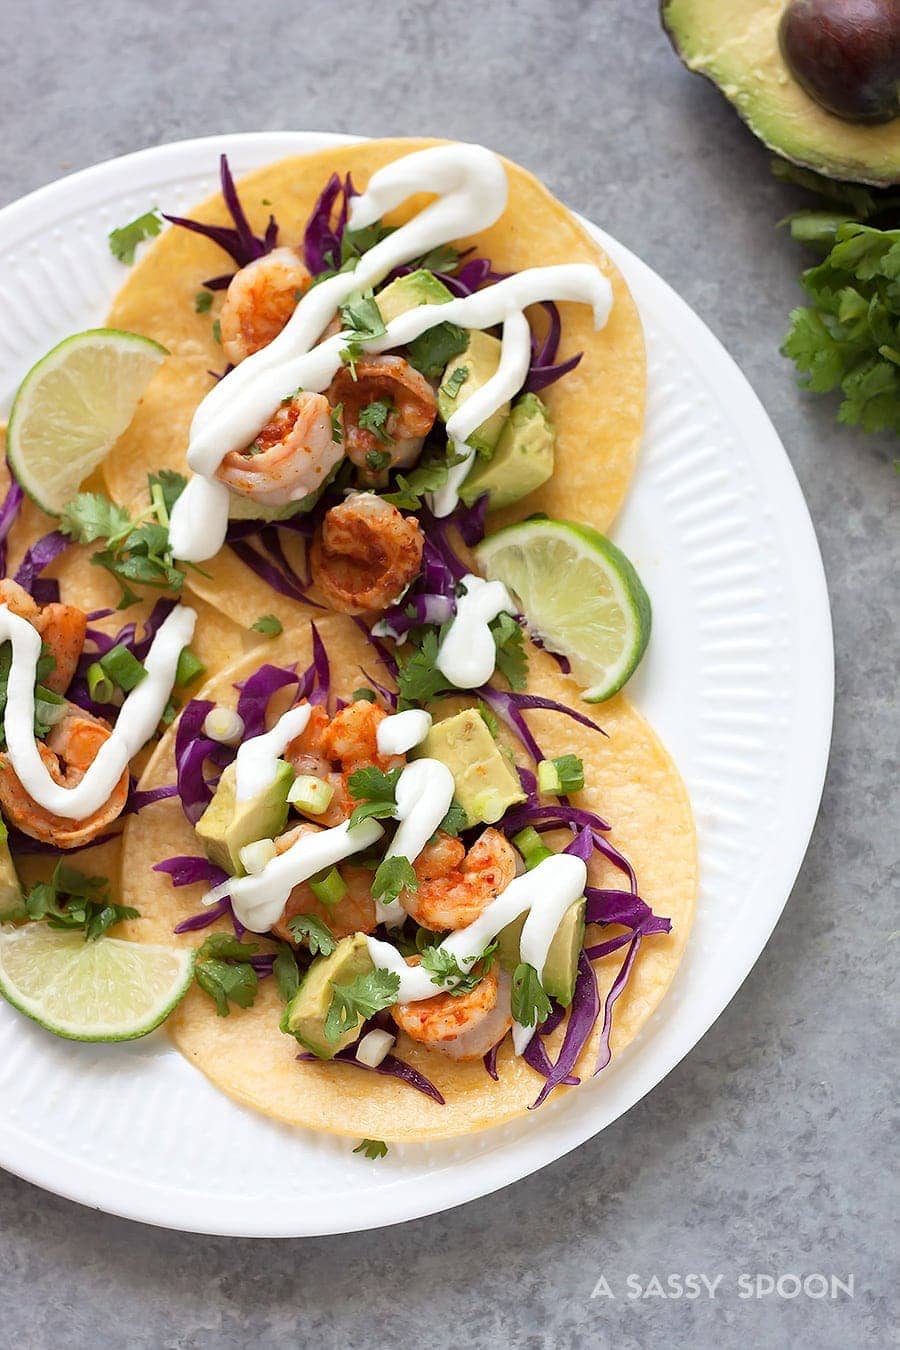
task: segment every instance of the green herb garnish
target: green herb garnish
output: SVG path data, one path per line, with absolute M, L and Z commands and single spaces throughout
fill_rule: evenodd
M 360 805 L 355 808 L 349 820 L 349 828 L 353 828 L 367 818 L 388 819 L 393 817 L 396 805 L 396 788 L 402 769 L 396 768 L 386 772 L 372 766 L 354 771 L 347 780 L 349 792 Z
M 288 943 L 281 943 L 273 964 L 273 971 L 279 996 L 284 1003 L 290 1002 L 297 992 L 299 987 L 299 970 L 294 952 Z
M 375 873 L 371 888 L 372 897 L 387 905 L 393 903 L 404 889 L 414 892 L 418 889 L 418 878 L 410 862 L 406 857 L 395 855 L 382 860 Z
M 513 690 L 523 690 L 527 683 L 528 660 L 524 645 L 524 634 L 522 628 L 511 615 L 502 612 L 490 625 L 496 648 L 496 667 L 505 677 Z
M 283 626 L 280 620 L 274 614 L 268 614 L 262 616 L 255 621 L 252 626 L 252 630 L 268 637 L 275 637 L 280 635 L 283 631 Z
M 258 976 L 247 958 L 259 950 L 256 943 L 244 943 L 229 934 L 218 932 L 209 936 L 196 952 L 195 979 L 200 988 L 216 1002 L 217 1014 L 222 1017 L 229 1015 L 231 1002 L 245 1009 L 253 1005 L 258 987 Z
M 362 408 L 358 415 L 358 424 L 361 429 L 369 431 L 383 444 L 392 444 L 392 439 L 386 430 L 386 424 L 389 417 L 394 410 L 394 404 L 389 400 L 374 400 Z M 390 462 L 389 455 L 386 462 Z
M 534 967 L 527 963 L 520 963 L 516 968 L 512 978 L 511 1005 L 514 1020 L 521 1025 L 527 1027 L 542 1023 L 550 1014 L 551 1006 Z
M 368 1160 L 375 1160 L 388 1155 L 388 1145 L 384 1141 L 366 1138 L 361 1141 L 359 1145 L 351 1151 L 355 1154 L 363 1154 Z
M 56 866 L 50 881 L 37 883 L 24 898 L 25 916 L 33 920 L 45 919 L 50 927 L 57 929 L 82 929 L 86 940 L 96 940 L 121 920 L 139 918 L 139 910 L 113 903 L 109 897 L 107 878 L 88 876 L 71 867 L 67 862 L 60 861 Z
M 456 838 L 468 825 L 468 813 L 455 799 L 451 804 L 438 829 Z
M 288 927 L 291 933 L 297 941 L 306 941 L 311 954 L 328 956 L 335 950 L 337 943 L 329 926 L 311 914 L 300 914 L 289 920 Z
M 456 399 L 461 388 L 468 378 L 470 369 L 466 366 L 460 366 L 455 369 L 441 387 L 439 392 L 444 395 L 447 399 L 452 400 Z
M 336 984 L 332 986 L 332 999 L 324 1024 L 324 1037 L 331 1043 L 337 1043 L 345 1033 L 354 1029 L 357 1025 L 395 1002 L 400 986 L 400 976 L 384 969 L 375 970 L 358 976 L 348 985 Z
M 451 359 L 465 351 L 469 342 L 469 336 L 465 329 L 455 324 L 445 321 L 428 330 L 408 344 L 407 353 L 410 364 L 428 379 L 437 379 L 442 373 Z
M 194 306 L 196 313 L 201 314 L 208 313 L 213 302 L 213 292 L 205 289 L 196 293 Z
M 162 218 L 157 208 L 153 208 L 125 225 L 111 231 L 108 236 L 110 251 L 119 261 L 127 265 L 133 265 L 136 248 L 142 242 L 158 235 L 162 228 Z

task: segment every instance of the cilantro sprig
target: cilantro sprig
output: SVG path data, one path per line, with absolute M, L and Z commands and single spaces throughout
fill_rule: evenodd
M 139 911 L 129 906 L 118 905 L 109 898 L 109 882 L 103 877 L 85 875 L 61 860 L 56 866 L 49 882 L 39 882 L 33 886 L 24 898 L 24 916 L 34 920 L 46 920 L 49 926 L 55 929 L 74 930 L 81 929 L 86 941 L 97 940 L 113 926 L 123 920 L 139 917 Z
M 496 667 L 505 677 L 513 690 L 523 690 L 527 683 L 528 660 L 524 645 L 524 634 L 522 628 L 511 615 L 502 612 L 490 625 L 496 648 Z
M 153 208 L 124 225 L 111 231 L 108 236 L 110 251 L 119 261 L 129 266 L 134 263 L 136 249 L 140 243 L 159 234 L 162 228 L 162 218 L 157 208 Z
M 427 493 L 436 491 L 447 484 L 450 469 L 463 462 L 467 456 L 448 448 L 446 454 L 433 458 L 425 458 L 407 475 L 397 473 L 394 491 L 380 494 L 385 500 L 402 510 L 417 511 L 421 509 L 424 497 Z
M 132 584 L 180 592 L 186 574 L 175 565 L 169 544 L 168 528 L 171 511 L 187 480 L 183 476 L 173 471 L 164 470 L 148 476 L 150 507 L 134 519 L 126 509 L 103 494 L 90 492 L 79 493 L 64 507 L 60 520 L 60 530 L 78 543 L 89 544 L 104 540 L 107 546 L 93 554 L 92 562 L 110 572 L 119 583 L 122 593 L 118 608 L 123 609 L 138 601 L 141 597 L 132 590 Z
M 336 949 L 337 942 L 330 928 L 325 922 L 310 914 L 299 914 L 289 920 L 288 928 L 296 941 L 306 941 L 312 955 L 328 956 Z
M 388 1154 L 388 1146 L 385 1141 L 365 1138 L 351 1151 L 355 1154 L 361 1154 L 369 1160 L 376 1160 Z
M 384 772 L 373 765 L 353 772 L 347 780 L 349 793 L 360 804 L 356 806 L 349 819 L 349 828 L 353 828 L 367 818 L 389 819 L 394 816 L 396 805 L 396 789 L 402 769 L 397 768 Z
M 195 978 L 198 986 L 215 1001 L 218 1016 L 223 1017 L 230 1015 L 232 1002 L 245 1010 L 254 1004 L 258 986 L 258 976 L 248 958 L 258 951 L 258 944 L 243 942 L 227 933 L 217 932 L 210 935 L 197 950 L 195 961 Z
M 527 963 L 520 963 L 516 968 L 512 978 L 511 1007 L 514 1020 L 521 1025 L 527 1027 L 542 1023 L 550 1014 L 551 1006 L 534 966 Z
M 426 947 L 421 956 L 421 967 L 429 972 L 435 984 L 444 987 L 446 992 L 455 997 L 463 996 L 476 988 L 491 967 L 498 943 L 495 939 L 484 951 L 478 961 L 468 970 L 462 969 L 454 953 L 439 945 Z
M 386 424 L 389 417 L 394 410 L 394 406 L 391 400 L 383 399 L 378 399 L 372 401 L 360 409 L 357 419 L 358 425 L 361 429 L 369 431 L 384 445 L 391 444 L 393 439 L 386 430 Z
M 338 1042 L 345 1033 L 352 1030 L 361 1022 L 393 1004 L 396 1000 L 400 985 L 399 974 L 378 968 L 370 972 L 359 975 L 349 984 L 333 984 L 332 989 L 332 1000 L 324 1024 L 325 1039 L 333 1044 Z
M 418 889 L 418 878 L 409 860 L 405 856 L 395 855 L 382 860 L 374 874 L 371 890 L 372 897 L 387 905 L 397 900 L 404 889 L 414 892 Z

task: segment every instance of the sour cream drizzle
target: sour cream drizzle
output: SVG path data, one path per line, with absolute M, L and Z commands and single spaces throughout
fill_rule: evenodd
M 259 874 L 228 878 L 203 898 L 203 905 L 210 906 L 229 895 L 235 916 L 251 932 L 266 933 L 280 918 L 293 888 L 325 868 L 330 867 L 376 843 L 384 835 L 381 825 L 376 820 L 367 820 L 350 829 L 347 821 L 334 828 L 300 836 L 289 849 L 269 861 Z
M 379 724 L 376 734 L 377 749 L 381 755 L 395 755 L 404 754 L 422 742 L 428 734 L 432 725 L 432 717 L 427 711 L 419 709 L 409 709 L 386 717 Z
M 397 783 L 395 818 L 401 823 L 386 853 L 386 857 L 403 857 L 414 863 L 439 826 L 452 802 L 455 784 L 452 773 L 442 762 L 431 758 L 422 758 L 405 767 Z M 379 921 L 394 926 L 402 922 L 406 913 L 398 899 L 386 905 L 379 898 L 376 902 L 376 916 Z
M 147 674 L 123 702 L 115 727 L 78 784 L 68 788 L 54 781 L 41 759 L 34 733 L 34 689 L 37 664 L 41 651 L 41 638 L 33 626 L 4 606 L 0 607 L 0 641 L 9 640 L 13 648 L 4 721 L 8 757 L 25 790 L 43 809 L 67 819 L 80 820 L 90 816 L 104 805 L 133 756 L 142 748 L 158 726 L 173 688 L 180 652 L 192 639 L 197 615 L 191 608 L 178 606 L 161 624 L 143 664 Z
M 501 930 L 524 913 L 528 914 L 523 930 L 521 952 L 523 960 L 530 960 L 541 977 L 553 935 L 566 909 L 583 894 L 588 871 L 582 859 L 567 854 L 559 854 L 544 860 L 532 870 L 514 879 L 472 924 L 449 935 L 439 946 L 454 955 L 461 970 L 466 974 L 477 961 L 486 947 Z M 398 974 L 400 981 L 397 1002 L 414 1002 L 434 997 L 447 986 L 436 986 L 427 970 L 408 965 L 394 945 L 369 936 L 366 943 L 374 966 Z M 514 1047 L 520 1055 L 534 1034 L 534 1027 L 523 1028 L 517 1037 L 514 1023 Z M 531 924 L 527 950 L 524 940 Z
M 235 775 L 235 793 L 237 801 L 246 801 L 265 791 L 276 780 L 278 760 L 290 742 L 304 731 L 309 721 L 311 707 L 307 702 L 290 709 L 282 715 L 269 731 L 244 741 L 237 751 Z
M 438 670 L 457 688 L 476 688 L 488 682 L 496 667 L 496 646 L 489 625 L 502 611 L 513 615 L 516 611 L 506 586 L 500 581 L 487 581 L 473 574 L 465 574 L 460 584 L 466 589 L 457 597 L 457 611 L 439 648 L 436 663 Z
M 249 445 L 283 399 L 299 388 L 319 393 L 327 388 L 341 363 L 341 352 L 353 335 L 344 332 L 314 345 L 340 305 L 352 292 L 376 285 L 394 269 L 442 244 L 478 233 L 501 217 L 507 201 L 507 177 L 499 159 L 481 146 L 457 144 L 415 152 L 374 173 L 366 191 L 350 203 L 350 226 L 361 229 L 418 192 L 439 194 L 420 213 L 363 255 L 354 271 L 335 275 L 306 292 L 280 336 L 224 377 L 196 408 L 187 459 L 195 474 L 173 509 L 169 535 L 175 557 L 196 563 L 211 557 L 224 543 L 230 492 L 214 475 L 225 454 Z M 449 514 L 458 500 L 458 489 L 472 463 L 466 441 L 474 429 L 523 386 L 531 350 L 524 308 L 542 300 L 581 301 L 592 305 L 596 327 L 604 326 L 612 303 L 611 284 L 599 269 L 587 263 L 525 270 L 472 295 L 434 306 L 422 305 L 392 320 L 383 337 L 362 343 L 364 350 L 376 353 L 404 345 L 437 324 L 448 321 L 473 329 L 504 325 L 500 367 L 493 378 L 448 420 L 448 438 L 468 456 L 431 503 L 437 515 Z

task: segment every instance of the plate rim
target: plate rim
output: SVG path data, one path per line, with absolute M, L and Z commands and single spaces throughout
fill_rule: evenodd
M 619 1119 L 669 1074 L 715 1023 L 738 992 L 775 929 L 798 876 L 816 822 L 828 766 L 834 705 L 834 647 L 827 579 L 809 509 L 782 440 L 749 381 L 718 338 L 672 286 L 633 253 L 583 217 L 573 212 L 623 270 L 631 290 L 653 287 L 670 313 L 675 313 L 688 338 L 712 354 L 718 376 L 742 399 L 744 417 L 758 432 L 756 453 L 762 455 L 783 509 L 791 518 L 797 549 L 793 561 L 802 565 L 802 588 L 818 614 L 816 628 L 817 684 L 812 692 L 818 729 L 807 747 L 804 825 L 782 849 L 780 898 L 753 918 L 740 962 L 729 965 L 712 1004 L 682 1035 L 683 1043 L 636 1093 L 630 1092 Z M 432 1175 L 454 1178 L 450 1188 L 419 1187 L 420 1203 L 410 1204 L 408 1187 L 401 1207 L 387 1217 L 369 1211 L 391 1204 L 389 1189 L 368 1192 L 368 1204 L 358 1204 L 352 1222 L 259 1223 L 256 1202 L 229 1197 L 204 1209 L 203 1219 L 189 1212 L 196 1197 L 132 1178 L 127 1197 L 117 1174 L 80 1158 L 69 1175 L 60 1175 L 58 1155 L 16 1148 L 22 1133 L 0 1125 L 0 1166 L 37 1186 L 87 1206 L 139 1222 L 191 1232 L 256 1237 L 312 1236 L 379 1228 L 451 1209 L 521 1180 L 568 1153 L 601 1131 L 586 1114 L 566 1124 L 565 1137 L 552 1130 L 485 1151 L 481 1160 L 490 1159 L 490 1174 L 468 1162 Z M 301 153 L 368 139 L 334 132 L 263 131 L 219 134 L 174 141 L 108 159 L 46 184 L 0 209 L 0 237 L 17 232 L 26 241 L 31 223 L 51 200 L 59 212 L 74 207 L 87 189 L 93 202 L 110 185 L 121 195 L 124 174 L 130 191 L 141 192 L 143 170 L 163 164 L 174 173 L 192 170 L 196 156 L 247 151 L 264 163 L 284 154 Z

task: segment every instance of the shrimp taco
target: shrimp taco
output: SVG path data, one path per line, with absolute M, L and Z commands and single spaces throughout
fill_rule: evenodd
M 113 302 L 109 329 L 71 339 L 26 377 L 10 419 L 10 462 L 21 484 L 58 517 L 56 535 L 76 566 L 87 560 L 140 618 L 117 629 L 111 605 L 64 615 L 56 597 L 1 583 L 0 637 L 9 643 L 6 749 L 0 755 L 0 804 L 15 832 L 2 862 L 13 898 L 0 933 L 0 992 L 58 1034 L 104 1039 L 141 1034 L 164 1019 L 185 1056 L 229 1095 L 287 1123 L 382 1141 L 446 1138 L 502 1122 L 600 1072 L 642 1028 L 664 995 L 686 947 L 697 882 L 691 805 L 672 760 L 622 692 L 650 637 L 650 602 L 630 561 L 605 537 L 632 472 L 644 411 L 644 362 L 640 323 L 623 279 L 594 242 L 532 176 L 478 146 L 385 140 L 289 159 L 234 183 L 223 156 L 222 195 L 170 223 Z M 74 350 L 80 363 L 127 359 L 143 371 L 122 424 L 97 435 L 67 479 L 99 467 L 105 488 L 66 494 L 39 416 Z M 129 976 L 114 1009 L 83 994 L 86 943 Z M 113 832 L 122 856 L 119 876 L 86 876 L 60 858 Z M 26 838 L 49 850 L 53 875 L 24 892 L 14 872 Z M 76 974 L 45 991 L 40 974 L 64 939 Z M 112 236 L 121 252 L 161 227 L 152 212 Z M 67 710 L 46 727 L 39 712 L 52 696 Z M 22 511 L 20 487 L 10 485 L 10 520 Z M 154 585 L 170 593 L 151 608 L 143 596 Z

